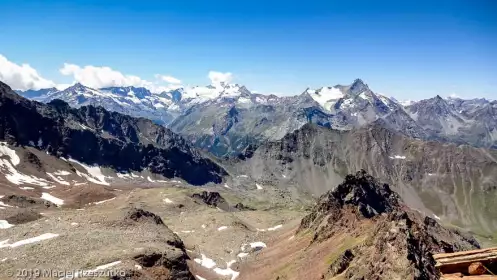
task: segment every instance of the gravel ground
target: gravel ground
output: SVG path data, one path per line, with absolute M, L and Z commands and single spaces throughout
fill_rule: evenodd
M 121 271 L 128 269 L 136 269 L 137 263 L 132 259 L 138 254 L 171 250 L 177 250 L 167 243 L 174 238 L 174 232 L 182 239 L 192 259 L 204 255 L 216 262 L 218 266 L 226 268 L 226 262 L 233 260 L 241 261 L 237 256 L 241 251 L 242 244 L 268 240 L 274 235 L 292 225 L 305 214 L 302 208 L 291 210 L 283 207 L 273 199 L 264 203 L 263 194 L 256 192 L 252 195 L 248 194 L 242 197 L 235 192 L 227 189 L 222 191 L 229 203 L 237 203 L 241 201 L 258 206 L 264 205 L 265 210 L 233 212 L 226 212 L 197 202 L 191 198 L 191 194 L 205 189 L 187 187 L 169 187 L 115 191 L 117 198 L 98 204 L 86 204 L 79 209 L 50 207 L 42 210 L 36 208 L 36 213 L 42 212 L 40 219 L 17 224 L 9 228 L 0 229 L 0 270 L 3 274 L 0 279 L 10 279 L 7 272 L 21 272 L 25 269 L 35 269 L 59 271 L 63 270 L 94 269 L 102 265 L 120 261 L 110 270 Z M 128 224 L 125 220 L 125 215 L 131 207 L 141 208 L 156 214 L 161 217 L 167 227 L 150 223 L 138 223 Z M 30 244 L 16 246 L 16 242 L 38 236 L 48 236 L 52 238 Z M 283 225 L 274 231 L 259 231 L 256 229 L 268 229 L 279 225 Z M 17 208 L 20 213 L 30 209 Z M 190 266 L 198 266 L 194 261 L 190 261 Z M 30 214 L 30 220 L 39 216 Z M 194 271 L 203 271 L 197 267 Z

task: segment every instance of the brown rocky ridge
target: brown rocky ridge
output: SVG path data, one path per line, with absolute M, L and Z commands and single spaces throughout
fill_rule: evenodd
M 433 254 L 440 253 L 448 253 L 479 248 L 480 246 L 474 238 L 459 231 L 443 227 L 436 220 L 406 206 L 398 194 L 391 190 L 389 184 L 382 184 L 363 170 L 353 175 L 347 175 L 343 183 L 320 197 L 310 213 L 304 218 L 293 236 L 279 240 L 260 253 L 258 259 L 241 270 L 241 279 L 406 279 L 426 280 L 440 279 L 440 273 L 437 269 Z

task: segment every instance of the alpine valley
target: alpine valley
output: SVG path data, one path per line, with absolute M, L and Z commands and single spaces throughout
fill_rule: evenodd
M 359 78 L 350 84 L 307 89 L 297 96 L 279 96 L 254 93 L 242 85 L 222 83 L 155 92 L 135 87 L 114 87 L 95 89 L 78 83 L 63 90 L 51 89 L 15 91 L 0 81 L 0 272 L 32 270 L 78 271 L 75 275 L 45 275 L 39 279 L 92 279 L 88 273 L 108 272 L 102 279 L 124 280 L 327 279 L 441 279 L 433 254 L 450 253 L 495 245 L 497 239 L 497 102 L 483 99 L 434 98 L 405 103 L 376 93 Z M 495 266 L 487 268 L 497 274 Z

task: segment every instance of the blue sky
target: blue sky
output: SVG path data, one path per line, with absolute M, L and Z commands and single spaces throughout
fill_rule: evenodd
M 233 80 L 261 93 L 297 94 L 309 87 L 351 83 L 355 78 L 362 78 L 374 91 L 401 99 L 417 99 L 441 95 L 456 94 L 463 97 L 485 97 L 497 100 L 497 2 L 490 0 L 347 1 L 221 1 L 112 1 L 75 0 L 69 1 L 1 0 L 2 9 L 0 54 L 16 65 L 27 63 L 45 79 L 59 83 L 73 82 L 76 71 L 63 76 L 60 71 L 66 62 L 82 68 L 88 65 L 109 67 L 124 74 L 137 76 L 146 81 L 153 81 L 156 74 L 169 75 L 181 80 L 182 84 L 204 85 L 209 83 L 208 71 L 231 72 Z

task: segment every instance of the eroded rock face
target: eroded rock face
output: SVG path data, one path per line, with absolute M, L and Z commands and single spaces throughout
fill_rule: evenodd
M 333 277 L 340 274 L 345 271 L 353 260 L 354 259 L 354 255 L 350 249 L 348 249 L 340 255 L 331 265 L 329 269 L 330 275 Z
M 222 210 L 230 212 L 241 211 L 252 211 L 256 209 L 246 206 L 241 203 L 238 203 L 233 206 L 228 203 L 218 192 L 211 192 L 203 191 L 200 193 L 196 193 L 191 196 L 199 202 L 204 203 L 209 206 L 216 207 Z
M 11 216 L 5 219 L 11 224 L 19 224 L 28 223 L 39 219 L 43 217 L 42 215 L 35 211 L 31 210 L 22 210 Z
M 189 270 L 186 260 L 190 259 L 183 250 L 178 249 L 174 250 L 168 250 L 161 253 L 144 254 L 136 256 L 134 260 L 142 266 L 145 273 L 148 274 L 151 279 L 178 280 L 193 280 L 195 279 Z
M 157 215 L 151 212 L 142 209 L 136 208 L 131 208 L 127 213 L 125 219 L 129 221 L 130 220 L 136 222 L 150 222 L 154 223 L 158 225 L 164 225 L 164 223 L 162 219 Z
M 330 277 L 341 275 L 346 279 L 439 279 L 439 273 L 435 267 L 435 262 L 432 255 L 436 253 L 446 253 L 479 248 L 478 242 L 472 237 L 455 230 L 444 228 L 433 219 L 407 207 L 396 193 L 392 191 L 388 185 L 380 183 L 364 171 L 360 171 L 353 175 L 348 175 L 343 183 L 333 190 L 321 196 L 311 213 L 302 220 L 299 231 L 311 231 L 314 235 L 313 244 L 318 247 L 321 242 L 340 235 L 349 234 L 353 242 L 331 262 L 329 269 L 325 274 Z
M 192 198 L 194 198 L 202 200 L 205 204 L 216 207 L 218 205 L 226 202 L 224 198 L 217 192 L 211 192 L 203 191 L 200 193 L 196 193 L 192 195 Z
M 10 205 L 21 208 L 40 208 L 40 209 L 53 207 L 57 207 L 57 205 L 51 202 L 42 199 L 29 197 L 21 195 L 8 195 L 0 199 L 0 201 L 2 201 L 7 204 Z

